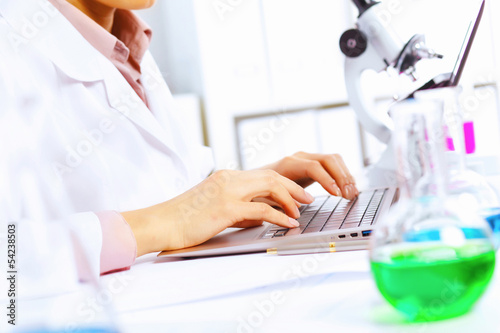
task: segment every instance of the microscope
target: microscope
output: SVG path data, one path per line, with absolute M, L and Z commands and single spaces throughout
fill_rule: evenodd
M 340 38 L 340 48 L 346 57 L 345 64 L 345 81 L 349 102 L 363 128 L 383 143 L 387 144 L 387 148 L 378 162 L 368 168 L 367 174 L 369 186 L 374 187 L 394 186 L 395 172 L 394 154 L 390 142 L 393 125 L 388 113 L 377 113 L 374 101 L 369 99 L 362 89 L 362 74 L 367 70 L 372 70 L 380 72 L 390 69 L 395 70 L 400 76 L 405 75 L 413 81 L 417 81 L 416 64 L 423 59 L 443 58 L 426 45 L 424 35 L 416 34 L 407 41 L 403 41 L 394 30 L 390 23 L 383 19 L 380 13 L 385 3 L 368 0 L 352 0 L 359 11 L 356 28 L 345 31 Z

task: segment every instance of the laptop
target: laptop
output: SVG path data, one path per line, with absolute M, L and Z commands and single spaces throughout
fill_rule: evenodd
M 375 226 L 379 220 L 383 219 L 393 204 L 397 202 L 398 196 L 398 188 L 379 188 L 362 191 L 353 201 L 329 195 L 317 197 L 313 203 L 302 206 L 300 210 L 301 216 L 297 219 L 300 224 L 298 228 L 288 229 L 265 222 L 261 226 L 245 229 L 228 229 L 204 243 L 200 245 L 180 250 L 162 252 L 157 256 L 164 257 L 200 257 L 263 252 L 275 248 L 283 248 L 300 244 L 323 244 L 354 241 L 355 240 L 368 240 Z M 426 83 L 416 91 L 458 85 L 484 10 L 485 0 L 482 0 L 478 17 L 470 23 L 452 73 L 443 74 L 438 76 Z
M 485 4 L 485 0 L 482 0 L 481 3 L 478 15 L 475 19 L 469 23 L 464 40 L 462 44 L 453 69 L 451 73 L 445 73 L 437 76 L 427 82 L 407 97 L 405 98 L 412 98 L 415 92 L 419 91 L 444 87 L 452 87 L 457 86 L 460 80 L 474 40 L 476 34 L 484 11 Z

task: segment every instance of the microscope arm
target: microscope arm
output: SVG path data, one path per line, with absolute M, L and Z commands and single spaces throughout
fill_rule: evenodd
M 377 110 L 375 104 L 372 98 L 368 97 L 366 93 L 363 93 L 361 81 L 363 72 L 369 69 L 379 72 L 385 69 L 388 66 L 382 61 L 372 45 L 368 44 L 366 49 L 363 54 L 354 58 L 346 57 L 345 66 L 345 82 L 349 100 L 351 105 L 364 129 L 384 143 L 388 143 L 390 139 L 392 130 L 392 123 L 388 114 L 382 113 L 375 115 L 373 110 Z

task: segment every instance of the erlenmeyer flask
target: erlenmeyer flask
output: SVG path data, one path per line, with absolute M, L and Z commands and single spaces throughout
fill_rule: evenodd
M 379 221 L 371 240 L 370 253 L 371 265 L 376 284 L 385 299 L 410 321 L 427 321 L 448 318 L 460 315 L 469 311 L 486 289 L 494 270 L 495 256 L 489 227 L 476 211 L 457 206 L 447 197 L 447 176 L 444 158 L 444 139 L 442 128 L 442 104 L 436 102 L 410 100 L 394 105 L 390 112 L 395 122 L 395 149 L 397 156 L 399 183 L 401 194 L 400 201 L 383 220 Z

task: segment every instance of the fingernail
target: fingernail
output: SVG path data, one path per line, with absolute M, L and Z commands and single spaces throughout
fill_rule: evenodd
M 334 194 L 336 195 L 334 196 L 342 196 L 342 193 L 340 189 L 335 182 L 332 186 Z
M 359 195 L 360 192 L 359 191 L 355 185 L 352 186 L 354 187 L 356 194 L 356 196 Z
M 298 227 L 300 226 L 299 222 L 294 219 L 290 218 L 289 219 L 290 224 L 294 226 L 294 227 Z
M 314 197 L 310 194 L 311 193 L 305 192 L 307 199 L 311 202 L 313 202 L 315 200 Z
M 355 186 L 351 184 L 352 185 L 349 185 L 351 189 L 351 192 L 353 196 L 353 198 L 357 196 L 358 192 Z
M 351 194 L 353 193 L 350 185 L 346 185 L 345 184 L 344 189 L 345 198 L 349 199 L 351 198 Z
M 295 215 L 297 218 L 300 217 L 300 212 L 298 208 L 299 207 L 295 207 Z
M 353 184 L 350 185 L 352 196 L 353 194 L 353 197 L 357 196 L 358 192 L 356 188 Z

